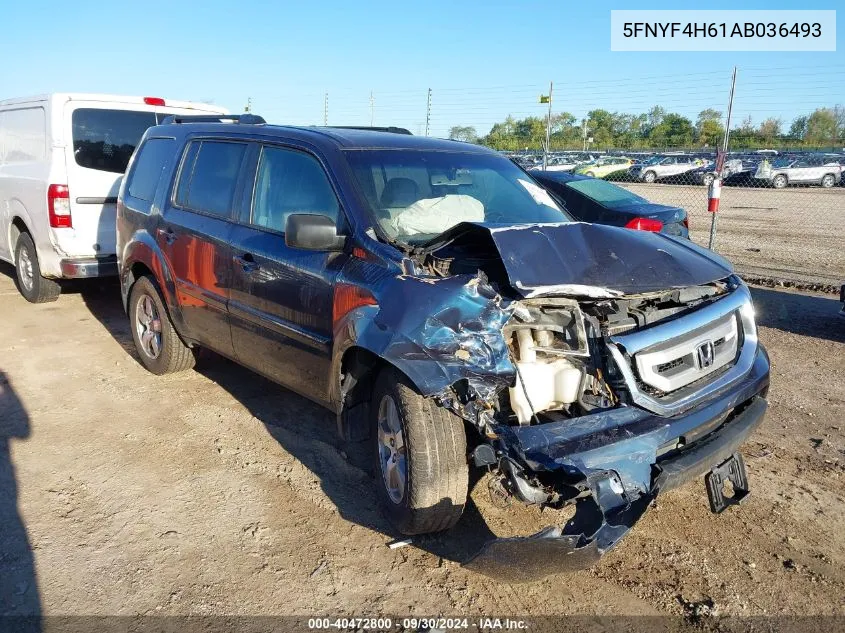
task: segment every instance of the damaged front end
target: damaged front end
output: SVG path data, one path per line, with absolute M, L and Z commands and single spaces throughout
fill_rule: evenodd
M 502 491 L 523 502 L 553 509 L 575 506 L 573 519 L 526 537 L 493 539 L 464 564 L 470 569 L 513 582 L 591 566 L 629 531 L 659 493 L 704 474 L 728 459 L 764 418 L 769 375 L 768 357 L 757 339 L 749 291 L 723 262 L 663 236 L 644 237 L 608 227 L 568 224 L 497 228 L 462 224 L 410 258 L 411 274 L 390 284 L 375 318 L 357 323 L 356 338 L 400 368 L 423 393 L 460 416 L 478 432 L 469 460 L 476 466 L 491 470 Z M 408 302 L 423 306 L 423 313 L 404 309 Z

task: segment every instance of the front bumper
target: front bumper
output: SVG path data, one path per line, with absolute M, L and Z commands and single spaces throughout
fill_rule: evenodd
M 60 259 L 60 267 L 62 278 L 86 278 L 112 276 L 117 275 L 117 263 L 116 256 L 98 258 Z
M 763 420 L 767 407 L 766 395 L 769 383 L 769 358 L 764 348 L 759 345 L 751 368 L 745 376 L 709 401 L 673 418 L 668 418 L 634 407 L 624 407 L 560 422 L 510 429 L 506 442 L 511 447 L 513 457 L 536 472 L 556 472 L 570 478 L 583 476 L 592 495 L 577 502 L 575 517 L 563 527 L 553 526 L 529 537 L 497 539 L 488 542 L 465 566 L 475 571 L 510 582 L 535 580 L 551 574 L 591 567 L 629 531 L 659 493 L 676 487 L 711 470 L 735 452 Z

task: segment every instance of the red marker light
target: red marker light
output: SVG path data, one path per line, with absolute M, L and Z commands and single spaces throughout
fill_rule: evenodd
M 155 106 L 165 106 L 165 99 L 158 97 L 144 97 L 143 102 L 148 105 Z

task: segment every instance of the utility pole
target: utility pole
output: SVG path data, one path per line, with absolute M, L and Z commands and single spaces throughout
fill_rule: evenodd
M 552 112 L 553 90 L 553 82 L 550 82 L 550 87 L 548 99 L 548 104 L 547 123 L 546 134 L 543 157 L 543 170 L 546 171 L 548 160 L 548 153 L 550 149 L 551 120 Z
M 370 111 L 371 117 L 370 124 L 371 128 L 374 124 L 374 98 L 372 90 L 370 93 Z
M 326 126 L 328 125 L 328 93 L 326 92 L 324 96 L 324 110 L 323 125 Z
M 251 97 L 248 97 L 246 107 L 245 105 L 244 112 L 246 113 L 250 113 L 251 111 Z
M 729 138 L 737 72 L 737 67 L 735 66 L 732 73 L 732 78 L 723 142 L 721 151 L 717 150 L 716 171 L 715 177 L 708 190 L 708 210 L 711 214 L 711 224 L 708 248 L 712 250 L 715 242 L 717 219 L 723 171 L 729 145 Z
M 427 106 L 425 128 L 425 136 L 428 137 L 430 130 L 430 126 L 432 98 L 432 90 L 430 87 L 427 92 Z
M 582 151 L 586 153 L 587 145 L 587 129 L 586 125 L 587 121 L 586 118 L 582 118 L 582 132 L 583 146 Z

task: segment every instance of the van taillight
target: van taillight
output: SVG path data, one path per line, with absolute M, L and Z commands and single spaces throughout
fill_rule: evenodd
M 47 197 L 48 207 L 49 223 L 52 228 L 72 228 L 72 220 L 71 216 L 69 192 L 67 185 L 51 184 L 48 189 Z
M 663 229 L 663 224 L 660 220 L 638 217 L 628 222 L 625 226 L 625 228 L 654 232 L 659 232 Z
M 157 106 L 165 106 L 165 99 L 158 97 L 144 97 L 143 100 L 146 105 Z

